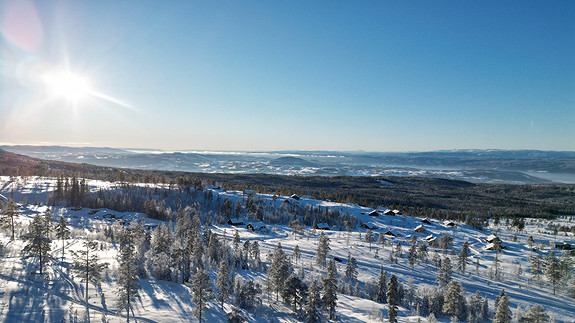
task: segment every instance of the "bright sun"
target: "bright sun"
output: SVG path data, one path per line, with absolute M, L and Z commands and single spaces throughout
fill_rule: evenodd
M 63 99 L 68 101 L 75 102 L 86 98 L 92 95 L 94 91 L 88 79 L 82 75 L 63 69 L 60 69 L 47 72 L 42 76 L 48 93 L 51 97 Z

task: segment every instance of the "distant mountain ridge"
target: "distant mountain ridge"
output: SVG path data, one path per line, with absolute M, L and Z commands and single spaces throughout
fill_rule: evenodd
M 37 158 L 102 166 L 150 170 L 165 170 L 216 173 L 260 173 L 284 175 L 359 176 L 415 176 L 457 179 L 474 182 L 495 183 L 546 183 L 553 181 L 568 183 L 575 183 L 575 152 L 566 151 L 512 150 L 451 150 L 420 152 L 381 152 L 295 151 L 247 152 L 194 151 L 166 152 L 155 150 L 134 150 L 100 147 L 30 146 L 0 146 L 7 151 Z

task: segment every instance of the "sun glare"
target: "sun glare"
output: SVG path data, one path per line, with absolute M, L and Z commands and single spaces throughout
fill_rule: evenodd
M 48 94 L 52 97 L 74 102 L 87 98 L 93 94 L 93 90 L 92 86 L 87 78 L 79 74 L 65 70 L 53 70 L 44 74 L 43 78 Z

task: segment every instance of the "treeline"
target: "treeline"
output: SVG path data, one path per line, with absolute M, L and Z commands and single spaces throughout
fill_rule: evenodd
M 280 195 L 290 195 L 295 193 L 301 196 L 306 195 L 322 200 L 346 203 L 355 203 L 365 206 L 375 208 L 382 206 L 396 208 L 415 216 L 425 216 L 440 219 L 464 220 L 470 217 L 478 223 L 495 216 L 506 217 L 531 217 L 552 218 L 558 215 L 575 214 L 575 185 L 561 184 L 518 185 L 496 184 L 474 184 L 462 181 L 415 177 L 351 177 L 289 176 L 258 174 L 216 174 L 124 169 L 41 160 L 14 154 L 0 150 L 0 175 L 17 176 L 38 176 L 87 178 L 128 183 L 162 183 L 184 190 L 191 187 L 200 188 L 215 185 L 224 189 L 243 190 Z M 384 181 L 394 185 L 384 185 L 379 182 Z

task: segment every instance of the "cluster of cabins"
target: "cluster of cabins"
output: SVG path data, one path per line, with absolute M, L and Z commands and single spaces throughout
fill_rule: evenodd
M 270 231 L 268 227 L 262 224 L 256 224 L 248 223 L 247 225 L 242 221 L 238 219 L 228 219 L 227 224 L 234 226 L 244 226 L 249 230 L 253 232 L 258 231 L 256 232 L 265 233 L 269 233 Z

